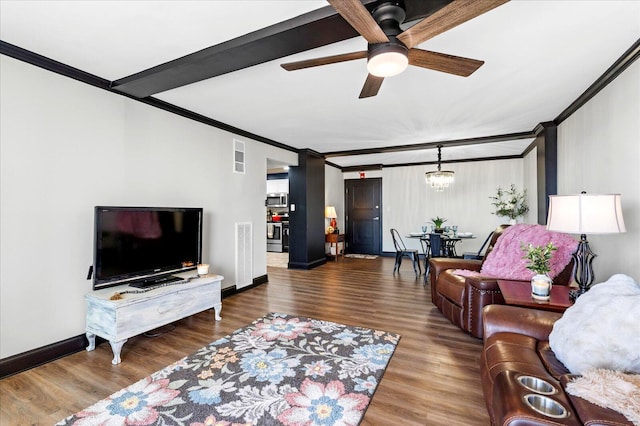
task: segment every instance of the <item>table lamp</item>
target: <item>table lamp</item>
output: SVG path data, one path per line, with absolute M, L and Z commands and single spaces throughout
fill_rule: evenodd
M 336 210 L 334 206 L 326 206 L 325 209 L 325 217 L 330 219 L 330 226 L 334 231 L 333 230 L 334 233 L 337 228 L 337 220 L 336 222 L 337 215 Z
M 594 279 L 592 264 L 593 260 L 596 256 L 590 249 L 586 234 L 602 234 L 626 232 L 621 206 L 621 194 L 587 194 L 583 191 L 580 195 L 549 195 L 549 209 L 547 223 L 547 230 L 581 235 L 579 244 L 572 256 L 574 261 L 573 278 L 579 286 L 578 290 L 570 291 L 570 297 L 574 300 L 589 289 Z

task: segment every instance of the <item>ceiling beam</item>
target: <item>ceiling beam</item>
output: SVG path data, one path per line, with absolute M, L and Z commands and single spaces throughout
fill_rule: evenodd
M 357 166 L 346 166 L 341 168 L 342 172 L 353 172 L 375 170 L 381 170 L 382 168 L 405 167 L 410 166 L 437 165 L 439 161 L 429 161 L 425 162 L 400 163 L 394 164 L 373 164 Z M 501 156 L 481 157 L 462 159 L 448 160 L 439 162 L 442 164 L 464 163 L 468 162 L 489 161 L 504 160 L 519 159 L 523 158 L 523 155 L 510 155 L 506 156 Z
M 113 82 L 112 89 L 138 98 L 143 98 L 162 92 L 291 55 L 360 36 L 330 5 L 322 8 L 253 32 L 128 76 Z M 419 0 L 406 0 L 407 22 L 420 19 L 431 14 L 453 0 L 434 0 L 426 2 Z M 372 10 L 376 4 L 376 0 L 363 0 L 364 5 Z
M 537 137 L 535 131 L 523 132 L 500 135 L 462 139 L 446 141 L 442 141 L 405 145 L 401 145 L 386 147 L 371 148 L 355 150 L 327 152 L 323 154 L 328 158 L 335 157 L 341 157 L 357 155 L 375 154 L 397 152 L 430 149 L 435 149 L 439 145 L 446 147 L 473 145 L 485 143 L 491 143 L 525 139 Z
M 141 98 L 259 64 L 300 52 L 358 36 L 357 32 L 329 6 L 328 6 L 253 32 L 148 69 L 113 82 L 113 89 Z

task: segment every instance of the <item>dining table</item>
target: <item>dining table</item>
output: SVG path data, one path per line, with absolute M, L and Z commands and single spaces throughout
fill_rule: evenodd
M 460 241 L 464 239 L 472 239 L 476 238 L 470 233 L 453 234 L 445 233 L 411 233 L 406 237 L 414 239 L 419 239 L 424 256 L 424 267 L 425 273 L 424 278 L 426 286 L 428 278 L 430 266 L 429 261 L 430 257 L 458 257 L 455 246 Z
M 435 233 L 411 233 L 406 237 L 416 239 L 420 239 L 421 244 L 425 258 L 434 257 L 458 257 L 456 250 L 456 244 L 464 239 L 475 239 L 475 235 L 468 233 L 459 234 Z

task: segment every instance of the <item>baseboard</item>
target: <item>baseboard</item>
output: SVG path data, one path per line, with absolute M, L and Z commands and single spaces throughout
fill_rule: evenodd
M 267 274 L 257 277 L 252 280 L 252 284 L 238 289 L 235 285 L 233 286 L 222 289 L 222 298 L 228 297 L 232 295 L 240 293 L 247 290 L 251 289 L 268 282 L 268 275 Z
M 42 347 L 8 357 L 0 360 L 0 379 L 7 377 L 54 360 L 84 350 L 88 344 L 86 337 L 82 334 L 71 338 Z
M 0 359 L 0 380 L 10 376 L 44 364 L 63 357 L 85 350 L 88 344 L 86 336 L 82 334 L 45 346 L 5 358 Z M 222 298 L 245 291 L 268 282 L 267 274 L 254 278 L 251 285 L 238 289 L 234 286 L 222 289 Z M 98 336 L 96 338 L 96 346 L 106 341 Z
M 298 269 L 309 270 L 322 265 L 326 263 L 326 258 L 322 258 L 315 261 L 303 263 L 304 262 L 291 262 L 291 260 L 288 264 L 288 268 L 291 269 Z

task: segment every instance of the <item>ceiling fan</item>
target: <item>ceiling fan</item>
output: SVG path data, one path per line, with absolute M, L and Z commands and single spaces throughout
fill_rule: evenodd
M 368 41 L 368 50 L 282 64 L 285 70 L 290 71 L 354 60 L 367 58 L 368 74 L 359 98 L 371 97 L 377 95 L 384 78 L 401 73 L 408 65 L 412 65 L 466 77 L 476 71 L 485 61 L 477 60 L 419 49 L 414 47 L 431 38 L 505 3 L 510 0 L 455 0 L 422 20 L 405 31 L 401 30 L 400 25 L 404 20 L 406 15 L 402 0 L 389 1 L 383 0 L 370 13 L 359 0 L 327 0 L 331 5 L 353 28 Z

